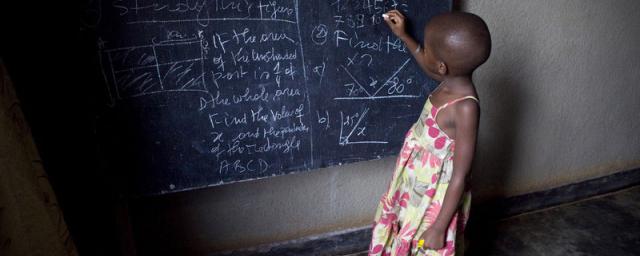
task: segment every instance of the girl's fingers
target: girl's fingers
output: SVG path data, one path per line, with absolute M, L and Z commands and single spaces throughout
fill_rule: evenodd
M 397 12 L 393 12 L 395 11 L 393 10 L 390 11 L 386 13 L 389 17 L 401 17 L 401 14 L 400 16 Z
M 396 15 L 396 14 L 390 11 L 384 14 L 387 18 L 389 18 Z
M 391 27 L 395 25 L 393 21 L 389 18 L 385 18 L 384 20 L 387 24 L 387 25 Z
M 386 13 L 385 14 L 386 17 L 384 17 L 385 22 L 391 27 L 394 27 L 403 22 L 404 18 L 404 16 L 396 10 L 391 10 Z
M 395 9 L 388 12 L 393 12 L 393 13 L 402 18 L 404 18 L 404 15 L 399 11 Z
M 395 12 L 391 12 L 389 15 L 389 17 L 393 17 L 395 19 L 395 23 L 396 22 L 404 20 L 404 16 L 398 12 L 397 11 Z
M 386 19 L 384 20 L 390 25 L 396 25 L 399 20 L 399 19 L 395 13 L 389 13 L 391 14 L 386 14 L 388 15 Z

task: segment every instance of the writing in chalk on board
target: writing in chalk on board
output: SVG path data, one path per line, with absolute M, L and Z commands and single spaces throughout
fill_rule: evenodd
M 434 15 L 451 10 L 451 1 L 311 0 L 261 0 L 255 1 L 215 0 L 177 1 L 98 1 L 92 6 L 99 17 L 94 24 L 95 42 L 105 101 L 97 121 L 97 132 L 108 168 L 125 176 L 128 193 L 136 195 L 153 195 L 279 175 L 395 155 L 400 148 L 404 134 L 416 120 L 425 102 L 425 96 L 436 84 L 422 73 L 401 41 L 385 26 L 382 14 L 391 9 L 399 9 L 418 23 L 424 24 Z M 422 38 L 420 29 L 411 29 L 416 38 Z

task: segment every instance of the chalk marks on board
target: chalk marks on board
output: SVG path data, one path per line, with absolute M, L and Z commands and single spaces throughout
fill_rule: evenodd
M 287 163 L 279 159 L 288 156 L 293 159 L 313 159 L 309 152 L 312 145 L 308 93 L 305 81 L 303 51 L 297 17 L 297 1 L 287 0 L 255 1 L 204 0 L 202 1 L 132 2 L 114 1 L 108 9 L 114 12 L 108 41 L 102 45 L 99 52 L 109 91 L 114 91 L 112 100 L 117 104 L 124 104 L 131 98 L 152 97 L 156 94 L 172 95 L 171 99 L 183 102 L 183 106 L 195 106 L 195 108 L 174 110 L 193 119 L 194 132 L 188 140 L 194 140 L 192 147 L 214 163 L 220 178 L 246 175 L 251 172 L 263 173 L 281 171 L 288 168 Z M 324 70 L 316 70 L 323 76 Z
M 104 50 L 108 63 L 109 72 L 112 76 L 112 81 L 116 96 L 120 99 L 140 96 L 163 92 L 169 92 L 192 91 L 208 93 L 204 80 L 204 58 L 201 47 L 202 41 L 179 40 L 175 41 L 168 40 L 148 45 L 117 48 Z
M 318 24 L 320 25 L 315 26 L 311 33 L 311 38 L 314 44 L 318 45 L 322 45 L 327 42 L 328 30 L 327 26 L 323 24 Z
M 312 72 L 318 76 L 319 78 L 318 87 L 322 86 L 322 82 L 325 75 L 326 65 L 326 64 L 323 60 L 322 64 L 313 67 Z
M 342 146 L 353 144 L 385 144 L 389 142 L 385 141 L 365 140 L 361 138 L 366 137 L 366 131 L 367 127 L 362 123 L 364 118 L 369 113 L 369 108 L 365 108 L 362 112 L 358 112 L 353 114 L 347 115 L 340 110 L 340 133 L 339 140 L 338 144 Z
M 200 0 L 194 1 L 156 2 L 126 1 L 114 1 L 111 6 L 118 11 L 118 14 L 126 24 L 159 24 L 174 23 L 195 22 L 199 25 L 205 27 L 213 22 L 220 21 L 257 21 L 262 22 L 267 21 L 274 21 L 295 24 L 297 21 L 294 15 L 296 11 L 289 1 L 248 1 L 218 0 L 212 1 Z
M 331 15 L 317 21 L 307 33 L 308 39 L 316 46 L 320 46 L 326 49 L 331 49 L 334 54 L 331 68 L 335 68 L 336 75 L 330 76 L 336 78 L 334 82 L 340 85 L 341 94 L 331 98 L 335 100 L 376 100 L 394 98 L 413 98 L 420 97 L 420 93 L 415 90 L 406 90 L 407 87 L 419 88 L 413 74 L 399 74 L 406 66 L 411 58 L 401 40 L 388 33 L 379 33 L 379 28 L 383 26 L 382 13 L 390 9 L 399 9 L 408 12 L 409 2 L 404 0 L 390 1 L 357 1 L 335 0 L 327 3 L 329 5 L 323 7 L 329 9 Z M 390 56 L 407 56 L 404 61 L 388 74 L 380 73 L 379 70 L 391 70 L 396 63 L 387 61 Z M 314 63 L 313 72 L 318 74 L 327 67 L 323 61 L 322 66 Z M 324 76 L 320 75 L 320 85 Z M 383 65 L 392 65 L 387 68 Z
M 160 173 L 157 179 L 136 181 L 146 185 L 142 192 L 156 193 L 172 184 L 172 191 L 269 176 L 395 154 L 406 129 L 415 119 L 416 106 L 422 105 L 423 90 L 430 81 L 419 73 L 402 41 L 392 35 L 384 23 L 381 14 L 391 9 L 409 12 L 411 8 L 425 8 L 436 1 L 380 0 L 270 0 L 122 1 L 101 1 L 99 32 L 99 58 L 108 93 L 111 97 L 109 115 L 127 123 L 141 122 L 148 126 L 135 131 L 124 125 L 121 131 L 137 132 L 162 144 L 146 145 L 146 139 L 130 144 L 140 152 L 151 152 L 137 159 L 149 173 Z
M 410 76 L 402 80 L 399 78 L 398 73 L 409 63 L 410 59 L 406 59 L 383 83 L 369 75 L 367 82 L 363 84 L 343 65 L 340 66 L 343 71 L 351 78 L 352 81 L 344 84 L 346 96 L 342 97 L 334 97 L 334 100 L 349 100 L 368 99 L 372 100 L 390 98 L 411 98 L 420 97 L 420 95 L 405 94 L 405 86 L 414 86 L 414 78 Z
M 285 153 L 301 145 L 301 135 L 292 139 L 280 135 L 290 132 L 299 132 L 310 135 L 309 126 L 304 115 L 310 111 L 308 90 L 298 77 L 300 71 L 305 69 L 303 57 L 304 51 L 298 17 L 298 1 L 247 1 L 219 0 L 170 3 L 151 2 L 147 3 L 114 1 L 111 6 L 116 12 L 119 23 L 132 28 L 143 26 L 159 32 L 141 45 L 102 49 L 100 54 L 106 59 L 106 73 L 111 74 L 109 91 L 114 89 L 117 100 L 150 95 L 158 93 L 200 92 L 197 111 L 206 113 L 208 123 L 215 136 L 209 152 L 219 158 L 224 154 L 230 155 L 256 153 L 257 143 L 242 144 L 248 141 L 241 139 L 266 140 L 266 146 L 258 151 L 267 152 L 279 147 Z M 413 77 L 400 78 L 399 73 L 410 62 L 409 57 L 387 77 L 379 77 L 376 73 L 361 78 L 362 67 L 374 69 L 375 53 L 391 54 L 395 52 L 406 56 L 406 50 L 400 40 L 390 35 L 381 35 L 374 38 L 364 36 L 366 28 L 370 29 L 382 23 L 380 14 L 387 9 L 382 1 L 365 2 L 336 0 L 328 4 L 336 14 L 330 17 L 331 27 L 319 22 L 310 32 L 311 40 L 318 47 L 331 42 L 336 49 L 347 49 L 350 53 L 331 62 L 342 62 L 333 77 L 347 77 L 350 81 L 342 85 L 343 96 L 332 100 L 372 100 L 392 98 L 411 98 L 420 96 L 405 93 L 404 87 L 412 85 Z M 320 123 L 328 130 L 333 122 L 340 122 L 339 145 L 366 143 L 388 143 L 384 141 L 355 139 L 363 136 L 367 128 L 363 124 L 369 109 L 365 108 L 362 112 L 350 116 L 339 110 L 340 120 L 330 120 L 331 112 L 325 109 L 322 118 L 317 110 Z M 324 57 L 322 62 L 312 67 L 311 71 L 319 78 L 317 86 L 321 87 L 330 68 Z M 408 7 L 407 1 L 392 1 L 391 8 Z M 285 106 L 286 102 L 298 102 L 295 115 Z M 264 21 L 280 23 L 277 27 L 265 27 Z M 184 24 L 194 24 L 197 30 L 184 29 Z M 235 105 L 245 105 L 245 111 L 237 111 Z M 284 140 L 283 144 L 272 143 L 274 138 Z M 354 76 L 352 68 L 361 69 Z M 273 123 L 283 122 L 289 125 L 279 125 Z M 225 130 L 236 129 L 230 134 Z

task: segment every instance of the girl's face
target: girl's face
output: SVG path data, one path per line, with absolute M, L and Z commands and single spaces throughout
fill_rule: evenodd
M 423 49 L 422 54 L 425 72 L 432 78 L 436 80 L 442 80 L 444 75 L 446 74 L 446 66 L 443 61 L 442 61 L 436 56 L 432 41 L 428 38 L 431 34 L 429 33 L 430 29 L 427 27 L 425 34 Z
M 434 74 L 439 74 L 438 70 L 439 62 L 435 56 L 433 52 L 433 47 L 430 46 L 428 42 L 425 37 L 425 42 L 423 48 L 424 49 L 423 54 L 426 66 L 428 72 Z

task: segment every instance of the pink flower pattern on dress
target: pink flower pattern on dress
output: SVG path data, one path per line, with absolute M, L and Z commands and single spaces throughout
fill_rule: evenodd
M 429 209 L 428 207 L 424 216 L 424 220 L 428 226 L 432 225 L 435 221 L 440 211 L 441 207 L 441 206 L 440 202 L 434 202 L 430 205 Z
M 404 224 L 399 233 L 396 239 L 400 239 L 399 244 L 396 248 L 395 255 L 405 255 L 409 252 L 410 248 L 410 241 L 412 240 L 413 236 L 417 230 L 415 228 L 411 228 L 410 224 L 408 223 Z
M 369 254 L 375 254 L 380 253 L 383 249 L 384 248 L 382 244 L 379 244 L 372 248 L 371 246 L 374 244 L 371 244 L 368 251 L 369 251 Z
M 418 120 L 405 135 L 407 135 L 398 156 L 392 178 L 387 189 L 379 203 L 374 220 L 372 238 L 368 251 L 370 256 L 404 256 L 413 255 L 416 251 L 416 243 L 423 231 L 435 222 L 441 210 L 445 192 L 448 186 L 448 181 L 445 177 L 451 177 L 453 159 L 455 144 L 438 126 L 434 117 L 438 111 L 428 99 Z M 461 207 L 457 210 L 447 228 L 445 246 L 437 250 L 428 250 L 429 255 L 455 255 L 456 248 L 459 242 L 454 239 L 462 236 L 468 216 L 471 199 L 470 189 L 466 188 L 461 199 Z M 439 109 L 446 107 L 447 103 Z
M 454 242 L 452 241 L 446 241 L 445 246 L 441 249 L 437 250 L 441 255 L 446 256 L 450 256 L 455 255 L 455 249 Z
M 442 163 L 442 159 L 439 158 L 434 154 L 427 150 L 426 149 L 421 158 L 421 162 L 424 167 L 427 162 L 428 162 L 430 167 L 433 168 L 435 168 L 441 165 Z
M 443 137 L 439 137 L 435 140 L 434 145 L 434 147 L 437 149 L 442 149 L 444 146 L 446 141 L 446 137 L 442 136 Z

